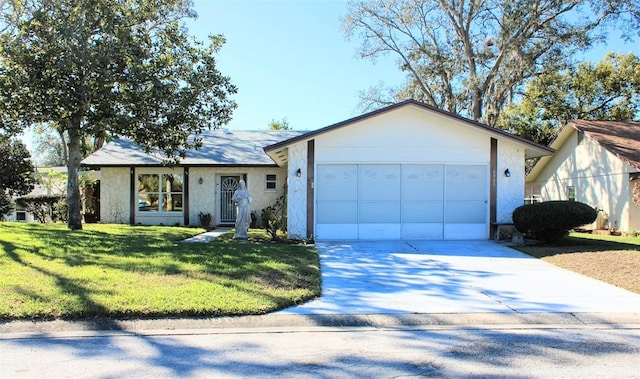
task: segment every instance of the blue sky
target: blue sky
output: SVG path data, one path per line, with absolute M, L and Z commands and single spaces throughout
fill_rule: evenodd
M 238 106 L 228 127 L 232 129 L 266 129 L 271 120 L 286 118 L 293 129 L 312 130 L 358 115 L 359 92 L 379 82 L 392 83 L 401 82 L 403 75 L 395 69 L 393 57 L 373 63 L 356 58 L 358 41 L 347 42 L 341 30 L 340 18 L 346 14 L 346 1 L 329 0 L 267 1 L 235 1 L 195 0 L 194 7 L 199 16 L 197 20 L 188 23 L 189 31 L 198 38 L 204 38 L 209 34 L 223 34 L 227 41 L 218 56 L 219 70 L 229 76 L 238 89 L 238 94 L 234 97 Z

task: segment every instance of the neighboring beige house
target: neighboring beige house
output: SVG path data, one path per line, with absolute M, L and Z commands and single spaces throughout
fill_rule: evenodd
M 592 228 L 609 228 L 624 231 L 640 229 L 640 121 L 596 121 L 576 120 L 570 122 L 564 127 L 551 145 L 556 151 L 555 155 L 542 157 L 526 178 L 527 197 L 537 197 L 543 201 L 554 200 L 576 200 L 590 205 L 602 211 Z
M 210 131 L 202 135 L 204 145 L 201 150 L 189 152 L 177 167 L 162 167 L 162 158 L 144 153 L 125 138 L 112 141 L 83 161 L 83 165 L 101 169 L 101 222 L 197 225 L 199 212 L 211 213 L 217 225 L 234 224 L 235 210 L 230 198 L 240 178 L 244 179 L 254 199 L 252 210 L 258 212 L 285 194 L 287 201 L 288 231 L 290 238 L 343 239 L 489 239 L 499 223 L 512 223 L 511 212 L 524 202 L 524 159 L 549 155 L 553 150 L 492 127 L 446 112 L 413 100 L 409 100 L 311 132 L 287 131 Z

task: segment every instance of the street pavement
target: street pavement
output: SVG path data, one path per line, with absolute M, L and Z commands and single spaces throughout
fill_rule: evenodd
M 177 378 L 182 377 L 247 378 L 256 377 L 313 378 L 373 378 L 410 377 L 466 378 L 495 377 L 534 378 L 640 378 L 640 295 L 553 266 L 490 241 L 378 241 L 341 243 L 324 242 L 316 244 L 321 257 L 323 293 L 319 299 L 264 316 L 146 320 L 100 320 L 0 323 L 0 378 L 84 377 L 89 378 L 141 377 Z

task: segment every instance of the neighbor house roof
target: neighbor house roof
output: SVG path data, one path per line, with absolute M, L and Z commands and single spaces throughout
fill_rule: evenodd
M 560 148 L 571 134 L 575 131 L 583 133 L 596 143 L 625 162 L 639 170 L 640 170 L 640 121 L 602 121 L 580 120 L 572 120 L 559 132 L 557 137 L 549 146 L 555 149 Z M 551 157 L 543 157 L 533 168 L 527 176 L 527 181 L 534 181 L 550 161 Z
M 188 151 L 186 158 L 180 160 L 180 164 L 186 166 L 275 166 L 274 161 L 264 152 L 263 147 L 288 139 L 293 138 L 306 132 L 300 131 L 238 131 L 213 130 L 204 132 L 201 136 L 203 145 L 200 149 Z M 108 143 L 81 162 L 83 166 L 105 167 L 112 166 L 160 166 L 165 158 L 160 152 L 148 154 L 131 140 L 124 138 L 119 138 Z
M 604 148 L 632 166 L 640 170 L 640 122 L 636 121 L 598 121 L 576 120 L 569 123 L 575 129 L 584 133 Z
M 503 130 L 492 127 L 487 125 L 435 107 L 418 101 L 409 99 L 363 115 L 346 120 L 341 122 L 282 141 L 266 147 L 265 150 L 273 159 L 281 164 L 285 162 L 279 162 L 279 157 L 287 157 L 283 152 L 287 149 L 290 144 L 311 139 L 316 136 L 335 130 L 372 117 L 404 107 L 409 106 L 415 106 L 425 110 L 430 111 L 440 116 L 464 123 L 472 127 L 488 133 L 494 136 L 498 139 L 505 139 L 523 146 L 527 158 L 533 158 L 553 154 L 554 150 L 546 146 L 540 145 L 528 140 Z

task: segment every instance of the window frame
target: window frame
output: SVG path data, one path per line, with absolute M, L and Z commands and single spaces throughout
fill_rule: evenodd
M 184 173 L 168 172 L 160 172 L 156 171 L 152 172 L 144 171 L 142 172 L 137 172 L 137 176 L 136 176 L 138 184 L 137 189 L 137 199 L 136 214 L 143 215 L 180 214 L 184 214 L 185 184 L 185 179 L 186 175 Z M 157 191 L 151 190 L 140 190 L 141 176 L 145 175 L 157 177 Z M 157 205 L 154 209 L 142 210 L 140 209 L 141 199 L 141 195 L 153 195 L 157 196 Z M 181 191 L 176 191 L 171 188 L 168 189 L 164 188 L 167 175 L 181 178 Z M 165 205 L 174 195 L 180 195 L 180 203 L 182 204 L 180 210 L 165 210 L 166 206 Z
M 265 174 L 265 192 L 277 192 L 277 174 L 273 173 L 268 173 L 270 174 Z M 270 188 L 270 185 L 272 185 L 272 188 Z M 269 178 L 272 177 L 274 178 Z

